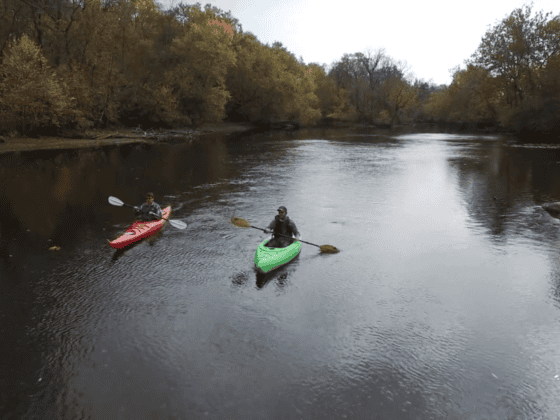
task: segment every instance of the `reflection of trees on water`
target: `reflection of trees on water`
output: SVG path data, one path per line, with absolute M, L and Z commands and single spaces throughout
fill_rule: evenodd
M 454 146 L 452 156 L 447 159 L 449 170 L 457 176 L 457 189 L 469 218 L 468 226 L 478 229 L 482 226 L 490 234 L 486 235 L 498 248 L 510 241 L 528 240 L 545 250 L 557 248 L 560 241 L 560 230 L 555 220 L 540 205 L 547 202 L 560 201 L 560 149 L 508 143 L 511 139 L 491 140 L 475 138 L 460 142 L 450 139 L 449 144 Z M 559 302 L 560 286 L 554 287 L 553 292 Z M 552 276 L 559 277 L 554 268 Z M 553 267 L 558 267 L 557 261 L 553 261 Z M 560 205 L 556 208 L 560 211 Z
M 54 157 L 38 153 L 27 155 L 18 160 L 14 159 L 11 155 L 4 159 L 3 165 L 6 169 L 5 181 L 3 186 L 4 200 L 10 203 L 13 215 L 21 223 L 21 228 L 39 234 L 45 238 L 51 236 L 59 224 L 63 222 L 67 230 L 71 230 L 72 226 L 75 222 L 70 218 L 66 220 L 65 215 L 76 212 L 85 213 L 80 219 L 91 219 L 96 215 L 95 196 L 92 191 L 95 186 L 103 183 L 107 177 L 107 172 L 98 168 L 107 164 L 107 157 L 97 152 L 81 150 L 69 156 L 62 154 Z M 36 156 L 44 156 L 45 160 L 41 158 Z
M 125 223 L 134 216 L 123 208 L 111 207 L 107 202 L 108 195 L 119 196 L 125 203 L 135 205 L 142 201 L 145 191 L 153 191 L 156 195 L 156 201 L 161 205 L 171 204 L 175 208 L 184 206 L 187 192 L 194 206 L 204 209 L 206 214 L 195 217 L 208 219 L 205 224 L 225 225 L 235 210 L 233 205 L 223 200 L 217 202 L 225 188 L 231 188 L 227 179 L 231 172 L 227 148 L 221 138 L 217 138 L 197 147 L 182 146 L 173 148 L 165 146 L 127 145 L 94 150 L 82 149 L 61 152 L 49 150 L 15 154 L 7 154 L 0 159 L 2 204 L 5 222 L 12 218 L 11 229 L 15 232 L 26 232 L 41 237 L 43 241 L 50 239 L 54 242 L 66 241 L 73 242 L 78 239 L 80 227 L 86 224 Z M 210 187 L 197 190 L 192 188 L 196 183 Z M 6 233 L 6 223 L 2 223 L 0 230 L 2 234 Z M 163 196 L 171 196 L 174 203 L 169 203 Z

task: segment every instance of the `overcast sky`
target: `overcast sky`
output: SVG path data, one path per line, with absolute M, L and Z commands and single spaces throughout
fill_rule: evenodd
M 305 63 L 315 62 L 329 65 L 346 53 L 364 52 L 368 48 L 385 48 L 388 55 L 398 60 L 405 60 L 416 77 L 438 84 L 449 84 L 451 80 L 449 70 L 463 63 L 477 48 L 489 25 L 493 26 L 516 8 L 525 4 L 527 0 L 472 0 L 459 2 L 450 0 L 361 0 L 332 1 L 328 0 L 213 0 L 200 2 L 202 6 L 208 3 L 232 14 L 241 24 L 244 32 L 252 32 L 263 44 L 279 41 L 298 58 L 302 56 Z M 560 0 L 533 0 L 533 16 L 538 10 L 560 14 Z M 181 0 L 157 0 L 166 8 L 173 4 L 179 4 Z M 197 1 L 182 1 L 191 5 Z

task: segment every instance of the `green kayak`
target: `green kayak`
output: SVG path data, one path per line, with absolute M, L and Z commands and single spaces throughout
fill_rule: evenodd
M 255 255 L 255 267 L 260 274 L 265 274 L 286 264 L 296 257 L 301 252 L 301 242 L 297 241 L 285 248 L 269 248 L 265 246 L 270 239 L 267 239 L 260 244 L 257 249 Z

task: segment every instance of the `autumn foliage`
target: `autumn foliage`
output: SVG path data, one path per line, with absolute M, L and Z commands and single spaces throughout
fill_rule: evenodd
M 3 76 L 0 80 L 0 92 L 2 93 L 0 105 L 0 120 L 4 122 L 20 122 L 31 127 L 48 127 L 52 125 L 59 126 L 83 121 L 83 113 L 76 107 L 77 99 L 73 96 L 75 85 L 74 80 L 66 80 L 58 75 L 44 57 L 39 47 L 31 40 L 27 36 L 23 36 L 19 43 L 6 54 L 2 66 Z
M 413 78 L 406 63 L 393 59 L 382 49 L 345 55 L 329 66 L 299 60 L 279 42 L 263 45 L 252 33 L 243 31 L 237 19 L 215 7 L 181 4 L 166 11 L 152 0 L 29 0 L 0 0 L 0 132 L 16 128 L 28 134 L 63 128 L 83 129 L 93 126 L 121 125 L 173 127 L 199 125 L 225 119 L 256 122 L 294 121 L 312 125 L 321 120 L 359 121 L 394 126 L 421 121 L 487 124 L 518 131 L 554 131 L 560 126 L 560 17 L 538 14 L 532 18 L 530 7 L 517 9 L 484 35 L 479 47 L 463 68 L 455 68 L 450 86 L 438 86 Z
M 427 113 L 431 119 L 437 121 L 460 122 L 478 125 L 493 125 L 502 129 L 519 133 L 560 133 L 560 16 L 551 16 L 540 12 L 532 16 L 530 5 L 514 11 L 484 35 L 478 48 L 466 63 L 466 68 L 457 67 L 453 72 L 453 80 L 450 86 L 440 90 L 432 95 L 426 106 Z
M 150 0 L 105 2 L 93 0 L 72 3 L 56 0 L 50 7 L 38 8 L 31 3 L 26 7 L 10 0 L 2 0 L 0 42 L 0 93 L 1 131 L 17 128 L 28 133 L 60 128 L 83 128 L 95 125 L 192 126 L 224 120 L 227 110 L 237 109 L 243 119 L 250 121 L 269 121 L 288 118 L 311 122 L 319 117 L 311 79 L 303 76 L 308 69 L 283 48 L 247 41 L 251 35 L 243 33 L 237 20 L 229 14 L 209 5 L 181 5 L 165 11 Z M 248 97 L 246 92 L 259 91 L 257 97 Z M 247 71 L 252 77 L 240 77 Z M 26 16 L 25 22 L 16 17 Z

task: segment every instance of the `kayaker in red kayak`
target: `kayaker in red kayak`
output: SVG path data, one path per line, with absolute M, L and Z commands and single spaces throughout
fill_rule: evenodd
M 296 239 L 301 239 L 300 234 L 295 224 L 287 215 L 287 208 L 281 205 L 278 209 L 278 214 L 266 229 L 265 233 L 273 233 L 273 239 L 268 242 L 266 246 L 270 248 L 285 248 L 295 241 L 281 236 L 277 236 L 277 234 L 285 235 L 291 237 L 295 235 Z
M 154 202 L 154 193 L 147 193 L 145 197 L 146 197 L 146 202 L 139 206 L 134 207 L 135 212 L 140 215 L 141 221 L 159 220 L 162 216 L 162 211 L 159 205 Z

